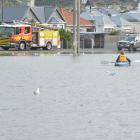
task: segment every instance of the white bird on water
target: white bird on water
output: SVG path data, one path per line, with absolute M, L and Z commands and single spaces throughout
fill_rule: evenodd
M 40 91 L 38 87 L 34 92 L 34 95 L 38 95 L 39 97 Z

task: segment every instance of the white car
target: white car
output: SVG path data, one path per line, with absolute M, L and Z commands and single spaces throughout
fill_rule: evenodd
M 136 51 L 139 47 L 140 49 L 140 41 L 138 36 L 128 36 L 123 40 L 121 40 L 117 42 L 117 44 L 118 50 L 125 49 L 129 50 L 127 51 L 133 51 L 131 50 Z

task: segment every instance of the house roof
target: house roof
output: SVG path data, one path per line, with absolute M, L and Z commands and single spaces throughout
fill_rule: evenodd
M 95 16 L 101 16 L 102 14 L 98 9 L 93 7 L 93 8 L 90 9 L 92 10 L 88 9 L 85 11 L 91 13 Z
M 92 13 L 88 12 L 84 12 L 80 14 L 80 16 L 87 20 L 91 21 L 95 20 L 95 19 Z
M 29 11 L 31 11 L 33 15 L 37 20 L 38 21 L 41 23 L 48 23 L 51 19 L 52 17 L 53 19 L 51 20 L 55 20 L 54 19 L 53 16 L 54 12 L 58 11 L 56 7 L 54 6 L 45 6 L 33 7 L 25 6 L 21 6 L 19 7 L 4 7 L 3 18 L 4 16 L 4 22 L 11 22 L 15 20 L 17 21 L 17 20 L 21 21 L 19 20 L 26 20 L 26 18 L 30 17 Z M 2 21 L 2 15 L 1 11 L 2 11 L 0 8 L 0 21 Z M 62 22 L 60 23 L 64 22 L 63 19 L 60 18 L 59 23 Z M 59 17 L 55 16 L 57 17 L 57 22 Z M 26 17 L 27 16 L 29 17 Z
M 81 13 L 81 15 L 80 16 L 85 19 L 91 21 L 93 21 L 94 20 L 96 24 L 96 25 L 101 26 L 105 25 L 104 24 L 102 14 L 96 11 L 92 12 L 94 11 L 90 12 L 89 11 Z
M 119 27 L 124 26 L 130 26 L 132 24 L 120 16 L 118 15 L 116 16 L 112 16 L 110 17 L 113 22 Z
M 90 19 L 91 21 L 91 19 L 95 20 L 96 25 L 99 26 L 106 26 L 115 27 L 116 26 L 110 19 L 107 15 L 102 14 L 97 10 L 93 9 L 95 10 L 92 10 L 90 13 L 89 11 L 81 13 L 81 17 L 82 17 L 88 20 Z
M 104 23 L 103 16 L 95 16 L 94 19 L 95 17 L 95 21 L 96 25 L 100 26 L 104 26 Z
M 52 17 L 49 21 L 49 23 L 54 24 L 59 23 L 57 24 L 62 23 L 66 23 L 64 21 L 57 17 Z
M 4 22 L 12 22 L 14 20 L 22 20 L 28 10 L 30 10 L 30 7 L 26 6 L 21 6 L 23 7 L 4 7 L 3 12 L 3 18 Z M 2 21 L 2 14 L 0 11 L 0 21 Z M 1 12 L 1 7 L 0 10 Z
M 37 16 L 41 23 L 45 23 L 48 22 L 48 21 L 52 14 L 56 9 L 56 7 L 52 6 L 40 6 L 38 7 L 32 7 L 32 9 L 36 16 Z
M 134 13 L 126 12 L 128 13 L 123 13 L 121 16 L 127 20 L 127 21 L 132 22 L 139 22 L 140 20 L 140 13 Z
M 115 28 L 116 26 L 116 24 L 111 21 L 110 17 L 106 15 L 102 15 L 104 24 L 104 28 L 105 27 Z
M 98 12 L 99 11 L 103 14 L 109 15 L 108 14 L 114 15 L 118 15 L 121 14 L 117 11 L 111 8 L 98 8 Z
M 138 11 L 136 12 L 129 12 L 130 16 L 133 17 L 137 20 L 138 20 L 139 23 L 140 21 L 140 12 Z
M 73 24 L 73 13 L 72 12 L 67 10 L 63 8 L 58 9 L 60 10 L 60 12 L 62 15 L 64 19 L 68 26 L 72 26 Z M 91 22 L 83 18 L 80 18 L 80 25 L 83 26 L 94 26 Z

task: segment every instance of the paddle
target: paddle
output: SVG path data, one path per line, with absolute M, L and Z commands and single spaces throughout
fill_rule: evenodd
M 101 64 L 105 64 L 114 63 L 116 62 L 106 61 L 101 61 Z
M 101 61 L 101 64 L 114 64 L 116 62 L 110 61 Z M 133 63 L 131 62 L 135 63 L 140 63 L 140 60 L 133 60 L 133 61 L 130 62 Z

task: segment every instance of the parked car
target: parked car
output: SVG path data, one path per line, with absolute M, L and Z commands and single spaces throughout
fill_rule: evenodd
M 118 50 L 125 49 L 127 49 L 129 51 L 136 51 L 139 47 L 140 49 L 140 40 L 139 36 L 128 36 L 123 40 L 121 40 L 117 42 L 117 44 Z

